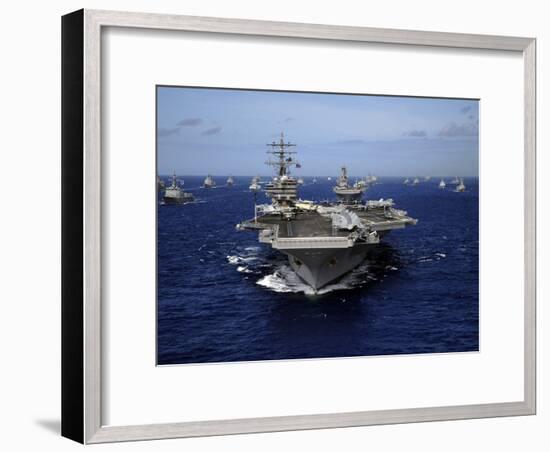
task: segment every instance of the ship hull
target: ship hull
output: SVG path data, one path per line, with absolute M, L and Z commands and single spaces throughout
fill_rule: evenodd
M 365 245 L 362 244 L 347 248 L 325 248 L 303 249 L 281 250 L 288 255 L 289 263 L 299 277 L 316 291 L 341 277 L 361 264 L 371 249 L 377 245 Z
M 188 203 L 193 201 L 195 199 L 192 197 L 163 197 L 164 204 L 169 205 L 175 205 Z
M 362 196 L 362 192 L 357 193 L 345 194 L 337 193 L 338 200 L 344 203 L 349 203 L 349 204 L 357 202 L 361 200 Z

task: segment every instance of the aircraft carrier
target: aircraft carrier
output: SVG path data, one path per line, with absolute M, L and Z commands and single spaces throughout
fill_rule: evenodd
M 237 225 L 237 230 L 250 230 L 258 232 L 259 242 L 264 243 L 286 254 L 292 267 L 302 280 L 316 290 L 334 281 L 360 264 L 365 258 L 370 250 L 378 244 L 384 235 L 393 230 L 416 224 L 417 220 L 409 217 L 405 211 L 396 209 L 391 199 L 374 201 L 361 201 L 356 197 L 339 196 L 340 202 L 328 203 L 316 203 L 298 198 L 298 182 L 291 174 L 292 166 L 301 167 L 294 157 L 295 152 L 290 149 L 296 145 L 285 141 L 282 133 L 280 141 L 267 144 L 271 158 L 265 163 L 276 168 L 276 175 L 265 187 L 266 194 L 272 199 L 270 204 L 255 205 L 255 214 L 253 218 Z

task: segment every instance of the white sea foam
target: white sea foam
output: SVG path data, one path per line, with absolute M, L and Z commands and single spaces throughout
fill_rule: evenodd
M 237 269 L 238 272 L 245 273 L 252 273 L 254 272 L 247 267 L 245 266 L 238 266 Z
M 238 256 L 234 256 L 228 255 L 226 257 L 229 263 L 235 265 L 239 264 L 240 260 L 240 257 Z
M 367 274 L 365 278 L 365 273 L 367 269 L 367 265 L 363 264 L 342 278 L 336 283 L 327 285 L 316 291 L 301 280 L 291 267 L 287 265 L 281 265 L 272 273 L 263 277 L 257 281 L 258 285 L 279 293 L 302 293 L 306 295 L 321 295 L 340 290 L 347 290 L 355 288 L 362 283 L 371 280 L 377 280 L 377 278 Z
M 263 277 L 257 281 L 257 284 L 272 290 L 276 292 L 292 292 L 294 291 L 291 287 L 287 285 L 286 281 L 282 278 L 276 272 L 274 273 Z
M 228 255 L 226 257 L 229 263 L 233 265 L 237 265 L 242 263 L 246 263 L 254 261 L 258 259 L 256 256 L 248 256 L 244 257 L 235 255 Z
M 446 258 L 446 254 L 445 253 L 437 252 L 439 253 L 435 253 L 431 256 L 422 256 L 416 260 L 420 263 L 427 262 L 438 261 L 444 258 Z

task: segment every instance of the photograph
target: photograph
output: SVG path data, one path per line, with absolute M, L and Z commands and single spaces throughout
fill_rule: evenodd
M 363 452 L 366 448 L 391 452 L 550 451 L 550 390 L 543 390 L 550 364 L 550 311 L 541 301 L 550 296 L 550 242 L 544 232 L 550 228 L 549 165 L 550 88 L 550 35 L 546 3 L 529 0 L 514 3 L 466 1 L 452 9 L 433 0 L 382 2 L 344 2 L 222 0 L 134 2 L 89 0 L 83 4 L 62 0 L 58 2 L 6 2 L 3 9 L 3 139 L 4 222 L 2 305 L 4 451 L 77 452 L 101 444 L 97 452 L 190 451 L 282 452 L 296 450 Z M 31 205 L 14 190 L 28 182 L 40 187 L 40 201 Z
M 479 99 L 434 98 L 169 86 L 156 86 L 157 208 L 157 365 L 165 365 L 430 353 L 472 352 L 479 351 L 479 256 L 478 225 Z

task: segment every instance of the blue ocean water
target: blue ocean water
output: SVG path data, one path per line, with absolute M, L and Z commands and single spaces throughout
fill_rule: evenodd
M 418 225 L 392 232 L 384 238 L 384 243 L 357 269 L 315 294 L 294 275 L 283 255 L 258 242 L 256 233 L 237 231 L 234 225 L 253 216 L 253 195 L 247 190 L 251 177 L 235 178 L 236 186 L 225 187 L 225 177 L 216 177 L 218 187 L 208 190 L 199 188 L 204 178 L 185 177 L 185 190 L 195 194 L 196 202 L 178 206 L 158 205 L 158 265 L 157 352 L 158 364 L 172 364 L 425 353 L 478 351 L 478 179 L 465 179 L 466 193 L 454 193 L 452 186 L 440 191 L 437 186 L 440 179 L 432 179 L 415 187 L 404 186 L 401 179 L 383 178 L 366 192 L 366 199 L 393 198 L 397 206 L 419 220 Z M 332 199 L 332 183 L 324 178 L 312 185 L 309 178 L 300 190 L 301 199 L 321 200 Z M 269 202 L 264 194 L 259 193 L 257 202 Z

